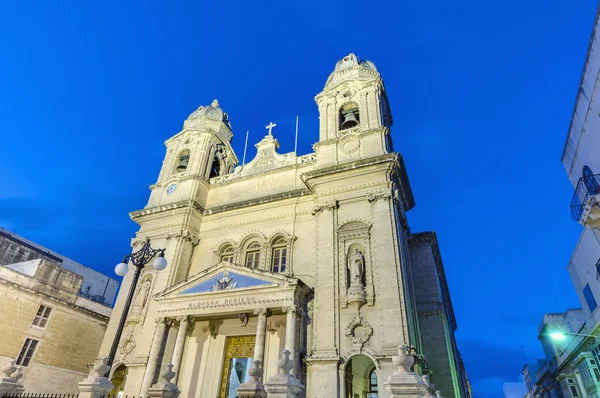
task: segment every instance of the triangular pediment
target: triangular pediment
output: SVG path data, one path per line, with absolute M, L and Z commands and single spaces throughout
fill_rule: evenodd
M 155 298 L 165 298 L 180 297 L 189 295 L 206 294 L 225 294 L 234 290 L 243 289 L 251 289 L 265 287 L 281 286 L 293 284 L 298 280 L 295 278 L 266 271 L 253 270 L 243 266 L 225 262 L 221 263 L 201 272 L 174 286 L 158 294 Z

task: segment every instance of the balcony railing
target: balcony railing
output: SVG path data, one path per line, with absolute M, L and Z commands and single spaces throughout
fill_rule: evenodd
M 595 175 L 583 176 L 579 180 L 571 202 L 571 218 L 575 221 L 579 221 L 590 196 L 600 194 L 600 173 Z

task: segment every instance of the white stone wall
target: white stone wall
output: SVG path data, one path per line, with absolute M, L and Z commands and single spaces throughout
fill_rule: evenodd
M 574 287 L 587 318 L 592 318 L 590 325 L 596 324 L 600 319 L 600 284 L 597 279 L 595 266 L 595 262 L 600 258 L 600 245 L 594 231 L 588 228 L 584 228 L 577 245 L 574 251 L 568 266 L 568 271 L 571 277 Z M 583 290 L 587 283 L 589 285 L 599 307 L 591 314 L 583 293 Z
M 24 393 L 41 393 L 64 394 L 79 394 L 78 383 L 88 376 L 86 372 L 79 372 L 67 369 L 37 363 L 33 362 L 28 368 L 21 368 L 23 375 L 21 382 L 24 388 Z M 12 358 L 0 356 L 0 363 L 4 363 Z

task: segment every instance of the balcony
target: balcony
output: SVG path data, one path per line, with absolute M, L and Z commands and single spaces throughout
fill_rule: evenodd
M 600 227 L 600 174 L 584 176 L 579 179 L 571 204 L 571 216 L 572 220 L 577 221 L 584 226 L 592 228 L 596 228 Z

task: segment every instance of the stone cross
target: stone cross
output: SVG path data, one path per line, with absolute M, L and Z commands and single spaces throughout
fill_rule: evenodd
M 268 135 L 272 135 L 272 128 L 276 126 L 277 125 L 271 122 L 270 123 L 270 124 L 265 127 L 265 128 L 269 130 Z

